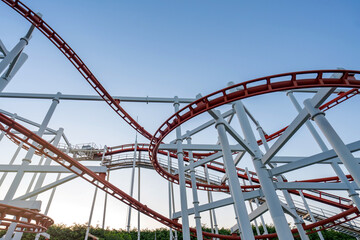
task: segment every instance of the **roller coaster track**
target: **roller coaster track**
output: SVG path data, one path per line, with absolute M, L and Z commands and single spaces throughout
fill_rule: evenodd
M 13 206 L 0 203 L 0 225 L 6 230 L 12 222 L 17 223 L 17 231 L 29 232 L 33 232 L 40 233 L 46 231 L 48 227 L 52 225 L 54 222 L 52 219 L 36 211 L 32 210 L 25 209 Z M 26 219 L 25 221 L 22 219 Z
M 325 204 L 339 208 L 344 210 L 348 210 L 352 207 L 350 204 L 352 200 L 325 192 L 317 190 L 312 190 L 307 192 L 303 192 L 303 194 L 306 198 Z M 127 144 L 115 147 L 111 151 L 107 156 L 112 155 L 119 154 L 136 151 L 142 152 L 143 151 L 148 151 L 149 147 L 149 144 L 142 143 L 138 144 L 135 150 L 135 144 Z M 242 179 L 247 180 L 251 179 L 255 183 L 260 183 L 255 172 L 249 171 L 250 176 L 247 175 L 245 170 L 237 167 L 237 171 L 238 177 Z M 339 178 L 335 176 L 336 177 L 319 178 L 317 179 L 303 180 L 297 182 L 340 182 Z M 219 172 L 225 173 L 225 170 L 223 164 L 219 162 L 213 163 L 207 165 L 209 169 Z M 125 161 L 116 160 L 110 160 L 104 164 L 110 168 L 111 168 L 113 164 L 115 168 L 117 164 L 125 164 Z M 251 187 L 248 185 L 241 185 L 243 191 L 247 191 L 250 189 L 255 189 L 259 188 L 259 185 L 252 185 Z M 164 169 L 168 169 L 167 163 L 163 160 L 160 164 Z M 296 195 L 300 195 L 299 191 L 295 190 L 287 190 L 292 194 Z M 162 155 L 167 156 L 167 152 L 160 150 L 158 153 Z M 347 175 L 348 179 L 352 181 L 351 175 Z M 224 186 L 224 191 L 228 192 L 228 185 L 226 189 Z M 128 165 L 132 163 L 133 155 L 131 161 L 128 161 Z M 200 183 L 196 183 L 198 188 L 201 189 L 198 185 Z M 188 186 L 192 182 L 188 181 Z M 145 164 L 144 160 L 141 164 Z M 176 155 L 171 156 L 176 158 Z M 212 182 L 216 182 L 214 179 Z M 219 186 L 222 183 L 218 183 Z M 189 160 L 185 158 L 185 160 Z
M 72 48 L 62 39 L 60 35 L 55 32 L 51 27 L 34 12 L 23 3 L 21 1 L 13 0 L 1 0 L 5 3 L 11 7 L 30 22 L 32 24 L 50 40 L 66 57 L 74 66 L 92 87 L 113 110 L 132 127 L 146 138 L 150 140 L 152 135 L 148 132 L 139 124 L 120 106 L 119 101 L 114 99 L 107 91 L 97 79 L 90 70 Z
M 298 72 L 275 75 L 244 82 L 221 90 L 201 98 L 183 108 L 168 119 L 156 132 L 153 136 L 134 120 L 105 89 L 80 58 L 72 49 L 54 30 L 29 8 L 21 2 L 16 0 L 1 0 L 18 12 L 41 31 L 68 59 L 82 75 L 93 88 L 116 113 L 138 132 L 151 141 L 149 152 L 152 163 L 156 171 L 170 181 L 173 176 L 162 169 L 157 160 L 157 154 L 159 146 L 163 139 L 174 129 L 190 119 L 198 115 L 221 105 L 245 98 L 272 92 L 289 90 L 301 88 L 320 87 L 336 87 L 359 88 L 360 84 L 352 75 L 360 73 L 359 71 L 341 70 L 331 70 L 309 71 Z M 104 179 L 104 175 L 98 175 L 88 169 L 78 162 L 73 159 L 30 131 L 4 115 L 0 113 L 0 122 L 7 126 L 2 128 L 7 134 L 33 148 L 45 155 L 109 194 L 137 210 L 172 228 L 180 230 L 182 225 L 175 221 L 167 218 L 147 207 L 125 193 Z M 347 216 L 358 212 L 357 208 L 353 207 L 340 214 L 316 223 L 305 226 L 304 229 L 311 229 L 317 226 L 334 226 L 342 222 L 350 221 Z M 213 237 L 219 237 L 225 239 L 236 239 L 239 237 L 227 236 L 223 236 L 204 232 L 204 236 Z M 341 73 L 342 77 L 338 79 L 329 78 L 323 75 L 330 73 Z M 10 132 L 12 128 L 28 138 L 22 139 Z M 257 239 L 270 237 L 276 234 L 268 235 L 256 236 Z M 42 146 L 35 146 L 29 142 L 30 139 Z M 53 158 L 44 150 L 48 150 L 55 154 Z M 316 77 L 305 77 L 309 74 L 316 75 Z M 175 178 L 175 183 L 179 180 Z M 195 228 L 190 231 L 195 232 Z M 283 80 L 284 77 L 289 79 Z
M 346 92 L 344 92 L 340 94 L 335 98 L 326 103 L 318 108 L 324 112 L 330 109 L 347 100 L 360 93 L 359 90 L 360 89 L 354 88 Z M 283 132 L 288 128 L 286 127 L 285 127 L 275 132 L 274 133 L 269 135 L 265 135 L 265 139 L 268 141 L 274 140 L 275 139 L 281 136 Z M 258 144 L 261 145 L 263 141 L 259 140 L 258 140 Z

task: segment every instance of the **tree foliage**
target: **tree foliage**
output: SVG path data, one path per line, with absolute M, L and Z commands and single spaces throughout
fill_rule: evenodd
M 75 224 L 71 226 L 67 226 L 63 224 L 55 224 L 48 229 L 47 233 L 49 233 L 51 237 L 51 240 L 83 240 L 86 232 L 87 225 L 83 224 Z M 126 230 L 106 229 L 104 230 L 98 226 L 94 227 L 91 227 L 90 233 L 102 240 L 137 240 L 137 230 L 133 229 L 129 232 L 124 231 Z M 141 230 L 141 240 L 154 240 L 156 235 L 156 240 L 169 240 L 169 229 L 165 228 L 161 228 L 153 230 L 145 229 Z M 355 240 L 355 238 L 342 233 L 331 230 L 327 230 L 322 232 L 323 235 L 326 240 Z M 25 233 L 22 239 L 25 240 L 32 240 L 35 238 L 35 234 Z M 223 229 L 219 229 L 219 233 L 225 235 L 230 235 L 230 230 L 222 228 Z M 309 235 L 310 240 L 316 240 L 320 239 L 317 234 L 318 233 L 314 233 Z M 275 229 L 274 226 L 267 226 L 268 233 L 275 233 Z M 178 232 L 178 240 L 182 240 L 182 236 L 181 232 Z M 202 231 L 211 232 L 211 229 L 204 227 Z M 262 235 L 264 231 L 263 226 L 260 226 L 259 229 Z M 0 235 L 1 236 L 6 233 L 1 230 Z M 256 230 L 254 226 L 253 228 L 254 234 L 256 234 Z M 197 238 L 192 237 L 192 240 L 194 240 Z M 44 240 L 44 238 L 42 237 L 39 239 Z

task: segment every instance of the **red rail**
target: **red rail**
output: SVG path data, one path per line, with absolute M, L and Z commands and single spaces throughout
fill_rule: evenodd
M 49 226 L 51 226 L 54 222 L 53 220 L 45 215 L 33 210 L 25 209 L 13 206 L 0 203 L 0 225 L 7 229 L 10 224 L 14 222 L 17 223 L 17 231 L 21 231 L 26 232 L 36 232 L 38 233 L 45 232 Z M 26 221 L 22 220 L 25 217 Z
M 120 102 L 112 97 L 102 85 L 90 70 L 72 48 L 40 17 L 23 3 L 21 1 L 13 0 L 1 0 L 11 7 L 30 22 L 32 24 L 50 40 L 66 57 L 74 66 L 91 86 L 114 111 L 132 127 L 138 132 L 145 137 L 150 140 L 153 136 L 148 132 L 129 115 L 119 104 Z

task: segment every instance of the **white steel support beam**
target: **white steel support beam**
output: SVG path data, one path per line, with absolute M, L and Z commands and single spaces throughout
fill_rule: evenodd
M 176 128 L 176 136 L 177 142 L 176 140 L 177 148 L 178 168 L 179 172 L 179 176 L 180 198 L 181 205 L 182 221 L 182 229 L 183 239 L 186 240 L 190 240 L 190 236 L 189 221 L 187 213 L 187 208 L 188 210 L 187 203 L 186 184 L 185 180 L 184 163 L 184 154 L 182 146 L 181 131 L 181 130 L 180 126 Z M 179 106 L 178 97 L 175 97 L 174 102 L 175 113 L 179 111 Z
M 221 147 L 219 145 L 213 144 L 182 144 L 183 148 L 183 150 L 188 151 L 221 151 Z M 177 149 L 177 145 L 175 144 L 160 144 L 159 149 L 160 150 L 168 150 L 173 151 Z M 229 146 L 231 151 L 233 152 L 244 151 L 244 149 L 241 145 L 237 144 L 238 145 L 231 145 Z
M 307 236 L 302 224 L 305 222 L 297 215 L 296 208 L 292 198 L 287 190 L 282 190 L 282 192 L 285 198 L 287 204 L 294 214 L 293 218 L 295 225 L 298 230 L 299 235 L 302 240 L 309 240 L 309 237 Z M 284 182 L 283 176 L 280 176 L 277 178 L 279 182 Z
M 345 183 L 348 187 L 347 193 L 348 191 L 349 196 L 353 201 L 359 210 L 360 208 L 360 200 L 359 195 L 352 186 L 344 173 L 336 161 L 337 160 L 331 160 L 331 165 L 333 169 L 341 181 L 341 182 Z M 323 152 L 328 151 L 328 149 L 326 145 L 310 121 L 306 121 L 306 125 L 316 141 L 319 146 Z M 297 101 L 293 94 L 291 92 L 288 94 L 296 109 L 300 112 L 301 110 L 300 104 Z
M 13 165 L 13 164 L 17 157 L 19 153 L 23 146 L 23 142 L 21 142 L 18 147 L 9 163 L 7 166 L 9 166 Z M 0 182 L 0 186 L 2 185 L 8 173 L 6 171 L 1 177 Z M 17 169 L 16 170 L 17 172 Z
M 262 155 L 252 130 L 244 108 L 241 101 L 237 101 L 233 106 L 235 110 L 245 137 L 250 146 L 253 150 L 254 154 L 253 159 L 253 163 L 263 191 L 267 203 L 269 208 L 270 214 L 273 220 L 278 236 L 280 240 L 286 240 L 293 239 L 293 237 L 289 227 L 284 213 L 272 181 L 272 179 L 265 167 L 263 162 L 261 161 Z
M 347 184 L 343 183 L 333 183 L 313 182 L 276 182 L 278 183 L 274 183 L 276 188 L 277 189 L 282 190 L 286 189 L 287 190 L 337 190 L 347 190 L 348 188 Z M 360 188 L 356 188 L 356 190 L 360 190 Z M 353 182 L 350 184 L 354 186 Z
M 252 230 L 248 216 L 247 210 L 245 205 L 245 201 L 240 185 L 238 178 L 236 169 L 229 145 L 228 139 L 226 133 L 225 125 L 227 122 L 221 117 L 220 113 L 217 109 L 216 111 L 212 111 L 217 115 L 217 122 L 215 126 L 218 132 L 219 138 L 223 153 L 223 157 L 226 173 L 228 177 L 230 192 L 232 196 L 234 201 L 234 205 L 236 216 L 238 219 L 240 225 L 242 238 L 247 239 L 255 239 Z
M 358 186 L 360 186 L 360 167 L 351 153 L 339 136 L 325 117 L 325 114 L 318 109 L 318 106 L 315 106 L 312 102 L 307 99 L 304 103 L 306 109 L 309 113 L 312 119 L 318 126 L 336 153 L 347 169 L 354 179 Z
M 214 227 L 215 229 L 215 233 L 217 234 L 219 233 L 218 228 L 217 220 L 216 216 L 215 209 L 209 209 L 210 221 L 211 228 L 211 232 L 214 233 Z M 208 169 L 207 165 L 204 165 L 204 172 L 206 179 L 207 183 L 210 184 L 209 172 Z M 212 191 L 207 191 L 208 198 L 208 202 L 209 204 L 213 203 Z
M 203 239 L 202 232 L 201 217 L 198 209 L 199 207 L 198 193 L 197 192 L 196 179 L 194 165 L 193 167 L 194 163 L 193 155 L 192 151 L 189 151 L 188 154 L 189 159 L 190 163 L 189 162 L 190 170 L 191 182 L 193 199 L 194 213 L 194 217 L 196 225 L 196 233 L 197 239 L 201 240 Z M 191 137 L 186 138 L 188 146 L 189 145 L 191 145 Z
M 137 134 L 135 140 L 133 159 L 132 170 L 131 176 L 130 189 L 130 194 L 131 198 L 133 196 L 134 182 L 135 175 L 135 171 L 137 156 Z M 127 222 L 126 229 L 127 232 L 130 232 L 131 213 L 132 208 L 129 205 L 128 210 L 128 212 L 126 222 Z
M 307 120 L 309 116 L 309 114 L 307 110 L 303 109 L 292 122 L 278 139 L 271 147 L 262 158 L 262 162 L 263 164 L 267 164 L 272 158 L 288 141 Z M 315 106 L 319 107 L 328 97 L 335 89 L 333 88 L 323 88 L 311 99 L 311 103 Z
M 107 202 L 108 194 L 109 193 L 105 192 L 104 204 L 103 215 L 102 228 L 104 231 L 105 227 L 106 214 L 107 208 Z M 105 179 L 109 182 L 110 175 L 110 171 L 108 169 L 107 174 L 107 178 Z M 107 191 L 107 188 L 106 189 Z
M 93 199 L 90 213 L 89 217 L 88 224 L 86 231 L 86 233 L 84 239 L 84 240 L 88 240 L 89 233 L 91 225 L 92 218 L 95 204 L 96 200 L 97 193 L 98 189 L 98 187 L 95 187 L 95 190 Z
M 328 150 L 328 151 L 317 154 L 307 157 L 301 158 L 301 156 L 298 160 L 298 156 L 292 159 L 296 161 L 291 161 L 291 162 L 281 166 L 271 169 L 271 173 L 275 176 L 301 168 L 317 163 L 319 163 L 324 162 L 337 157 L 336 152 L 333 150 Z M 352 152 L 359 151 L 360 149 L 360 141 L 356 141 L 345 146 Z M 355 161 L 358 165 L 360 163 L 359 162 L 356 158 Z M 283 157 L 276 157 L 276 159 L 280 159 Z
M 21 167 L 17 173 L 6 195 L 4 199 L 5 201 L 9 201 L 13 198 L 24 175 L 24 171 Z M 37 135 L 41 137 L 44 133 L 47 126 L 59 102 L 58 98 L 54 98 L 50 107 L 39 129 L 37 133 Z M 25 167 L 29 165 L 33 156 L 35 152 L 34 148 L 30 147 L 24 159 L 23 158 L 22 166 Z M 60 95 L 60 93 L 57 94 Z
M 183 139 L 183 141 L 186 137 L 191 136 L 211 126 L 215 124 L 217 122 L 213 119 L 212 119 L 207 122 L 193 129 L 194 130 L 187 131 L 187 133 L 181 136 L 181 139 Z M 234 110 L 232 109 L 230 110 L 229 110 L 224 113 L 222 113 L 222 117 L 224 118 L 233 116 L 234 112 Z M 169 143 L 175 144 L 176 140 L 174 140 Z M 1 98 L 1 94 L 0 92 L 0 96 Z
M 169 181 L 168 182 L 168 197 L 169 215 L 170 220 L 172 217 L 172 197 L 171 190 L 172 188 L 171 183 L 173 182 Z M 168 172 L 171 173 L 171 160 L 170 153 L 169 151 L 167 157 Z M 173 230 L 170 226 L 169 229 L 169 240 L 173 240 Z
M 307 211 L 309 215 L 312 222 L 315 223 L 316 221 L 316 220 L 313 215 L 312 211 L 311 211 L 309 206 L 304 196 L 302 191 L 299 191 L 299 193 L 301 197 L 304 204 L 305 208 Z M 324 240 L 324 238 L 321 232 L 322 231 L 317 231 L 318 237 L 319 235 L 320 240 Z M 314 228 L 317 230 L 319 230 L 319 227 Z
M 175 98 L 148 97 L 137 97 L 117 96 L 112 96 L 113 98 L 122 102 L 128 102 L 151 103 L 173 103 Z M 57 94 L 52 94 L 30 93 L 19 93 L 5 92 L 0 94 L 0 98 L 13 98 L 36 99 L 53 99 Z M 95 95 L 74 95 L 64 94 L 58 99 L 63 100 L 69 100 L 90 101 L 104 101 L 101 96 Z M 179 103 L 191 103 L 196 100 L 192 98 L 178 98 Z
M 264 234 L 268 234 L 267 226 L 266 225 L 263 217 L 261 214 L 260 219 L 264 230 Z M 253 185 L 252 179 L 251 178 L 247 167 L 246 166 L 245 170 L 247 177 L 248 175 L 248 180 L 251 186 L 252 185 Z M 259 207 L 260 205 L 258 198 L 254 198 L 256 206 Z M 249 201 L 249 202 L 251 206 L 251 201 Z
M 54 166 L 56 165 L 45 166 L 29 165 L 23 168 L 24 173 L 25 172 L 29 172 L 48 173 L 72 173 L 71 171 L 66 168 L 62 166 Z M 0 172 L 17 172 L 20 168 L 21 170 L 21 165 L 0 165 Z M 106 173 L 107 169 L 105 166 L 86 166 L 92 171 L 98 173 Z
M 234 203 L 234 201 L 232 197 L 228 197 L 223 199 L 204 204 L 198 206 L 198 211 L 201 212 L 202 212 L 223 207 L 230 205 Z M 247 192 L 243 192 L 244 200 L 250 200 L 255 199 L 259 197 L 262 197 L 262 193 L 261 190 L 253 190 L 255 191 Z M 172 216 L 173 219 L 180 218 L 181 216 L 181 212 L 174 212 Z M 194 208 L 189 208 L 188 211 L 188 215 L 196 214 Z
M 41 188 L 45 180 L 46 174 L 47 173 L 41 173 L 39 176 L 34 188 L 34 190 Z M 63 134 L 64 130 L 63 128 L 59 128 L 59 129 L 55 138 L 52 144 L 56 147 L 57 147 Z M 45 161 L 44 166 L 50 166 L 52 159 L 49 157 L 47 157 Z M 37 196 L 35 196 L 30 199 L 31 200 L 36 200 Z M 48 154 L 51 156 L 55 155 L 51 152 Z M 36 174 L 36 172 L 34 175 L 35 178 Z
M 0 91 L 1 93 L 12 78 L 14 74 L 18 71 L 22 64 L 26 61 L 28 55 L 22 54 L 24 47 L 29 44 L 28 43 L 31 38 L 32 33 L 36 26 L 32 25 L 31 25 L 26 35 L 22 38 L 20 40 L 18 43 L 11 51 L 6 53 L 5 57 L 3 59 L 0 63 L 0 74 L 3 73 L 0 79 Z M 6 50 L 3 45 L 0 47 L 2 50 L 4 54 Z M 5 69 L 8 68 L 7 70 Z
M 78 177 L 77 176 L 76 174 L 75 174 L 71 174 L 73 175 L 70 175 L 61 179 L 57 179 L 53 182 L 42 187 L 33 191 L 18 197 L 13 200 L 25 200 L 32 197 L 49 190 L 54 188 L 60 185 L 70 181 Z

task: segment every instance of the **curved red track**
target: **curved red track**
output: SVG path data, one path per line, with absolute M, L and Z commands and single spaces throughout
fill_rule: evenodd
M 204 112 L 221 105 L 244 98 L 277 91 L 311 87 L 346 87 L 359 88 L 360 82 L 356 80 L 351 75 L 360 73 L 358 71 L 338 70 L 329 70 L 300 72 L 276 75 L 257 79 L 239 84 L 226 88 L 204 97 L 187 106 L 176 113 L 163 124 L 153 136 L 134 120 L 105 89 L 96 78 L 79 57 L 63 39 L 46 23 L 30 9 L 19 1 L 1 0 L 14 9 L 39 29 L 69 60 L 90 84 L 94 89 L 108 104 L 114 111 L 137 131 L 148 139 L 151 139 L 150 154 L 151 159 L 156 170 L 163 176 L 162 169 L 157 162 L 156 156 L 159 145 L 166 135 L 178 126 L 190 119 Z M 47 149 L 56 154 L 55 157 L 51 157 L 52 159 L 108 193 L 139 211 L 175 229 L 181 229 L 180 224 L 159 214 L 132 198 L 110 183 L 104 180 L 104 176 L 99 176 L 92 172 L 33 133 L 14 121 L 1 114 L 0 121 L 7 125 L 7 129 L 2 129 L 14 138 L 24 142 L 50 158 L 50 156 L 43 151 Z M 335 71 L 344 74 L 340 79 L 334 79 L 323 77 L 324 73 L 334 73 Z M 10 132 L 12 128 L 28 137 L 24 141 Z M 232 239 L 237 237 L 225 236 L 220 236 L 208 233 L 204 233 L 205 236 Z M 300 79 L 296 77 L 305 74 L 316 74 L 316 78 L 311 78 Z M 35 146 L 29 143 L 29 138 L 43 146 L 41 147 Z M 275 81 L 281 77 L 289 77 L 288 80 Z M 311 227 L 319 226 L 324 224 L 319 222 L 311 225 Z M 345 212 L 356 212 L 357 208 L 352 208 Z M 76 167 L 81 172 L 79 173 L 71 168 Z M 271 237 L 263 235 L 255 238 L 260 238 Z M 344 216 L 333 216 L 337 219 Z M 236 90 L 230 94 L 229 90 Z M 66 160 L 64 164 L 60 159 Z M 242 86 L 241 90 L 235 89 Z M 195 233 L 195 228 L 190 230 Z M 332 219 L 327 222 L 334 221 Z
M 0 225 L 5 227 L 6 230 L 11 223 L 16 222 L 18 228 L 22 229 L 19 231 L 30 232 L 34 232 L 38 233 L 46 231 L 48 227 L 52 225 L 54 222 L 52 219 L 36 211 L 20 208 L 13 206 L 0 203 Z M 26 221 L 21 220 L 25 217 Z
M 149 149 L 150 158 L 156 171 L 162 176 L 170 181 L 178 183 L 178 176 L 171 175 L 171 174 L 161 167 L 157 160 L 158 149 L 161 143 L 168 134 L 183 123 L 200 114 L 222 105 L 246 98 L 269 93 L 280 91 L 290 90 L 302 88 L 319 87 L 341 87 L 360 88 L 360 81 L 354 78 L 354 74 L 360 74 L 360 71 L 346 70 L 319 70 L 317 71 L 306 71 L 281 74 L 260 78 L 237 84 L 218 91 L 201 98 L 186 106 L 171 116 L 166 122 L 161 125 L 152 138 Z M 335 73 L 341 73 L 342 77 L 339 79 L 324 77 L 326 74 L 329 75 Z M 309 76 L 310 74 L 312 78 L 304 78 L 304 76 Z

